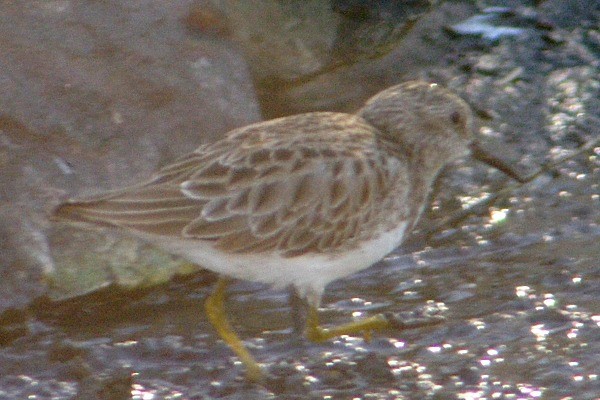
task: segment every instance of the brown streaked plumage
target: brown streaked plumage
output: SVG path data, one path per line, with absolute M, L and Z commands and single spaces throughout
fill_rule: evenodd
M 401 244 L 404 233 L 414 226 L 425 205 L 433 181 L 445 165 L 468 154 L 473 143 L 472 115 L 467 103 L 438 85 L 421 82 L 407 82 L 388 89 L 371 98 L 355 115 L 326 112 L 309 113 L 258 123 L 230 131 L 221 141 L 201 147 L 160 170 L 148 181 L 136 186 L 106 193 L 90 199 L 70 201 L 58 207 L 55 214 L 58 218 L 119 228 L 212 270 L 233 277 L 270 283 L 279 286 L 294 284 L 312 307 L 318 307 L 324 288 L 330 281 L 368 267 Z M 250 369 L 256 369 L 251 357 L 228 341 Z
M 161 170 L 150 181 L 138 186 L 105 194 L 96 198 L 67 203 L 57 209 L 56 215 L 70 219 L 124 228 L 149 234 L 209 241 L 218 249 L 232 253 L 257 253 L 274 250 L 287 258 L 307 252 L 326 253 L 341 251 L 396 225 L 397 220 L 409 218 L 410 209 L 403 210 L 409 203 L 406 165 L 382 152 L 373 128 L 360 118 L 351 115 L 331 113 L 314 113 L 273 120 L 232 131 L 224 141 L 202 147 Z M 391 218 L 389 211 L 392 209 L 403 211 Z

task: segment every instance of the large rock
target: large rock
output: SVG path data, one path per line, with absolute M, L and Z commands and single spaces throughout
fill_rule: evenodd
M 476 12 L 476 6 L 467 2 L 463 4 L 417 0 L 408 2 L 324 1 L 319 0 L 289 1 L 265 0 L 257 3 L 239 0 L 212 0 L 229 22 L 231 36 L 245 52 L 254 78 L 265 118 L 270 118 L 317 110 L 340 111 L 354 111 L 370 96 L 387 87 L 404 80 L 422 77 L 422 72 L 427 68 L 446 64 L 446 58 L 455 46 L 452 37 L 444 33 L 442 28 L 461 21 Z
M 114 232 L 87 230 L 47 222 L 52 207 L 66 198 L 126 185 L 149 176 L 152 171 L 202 143 L 214 140 L 228 130 L 261 119 L 245 62 L 232 44 L 211 32 L 191 32 L 185 18 L 191 7 L 210 7 L 202 2 L 144 2 L 107 0 L 84 2 L 66 1 L 44 1 L 0 2 L 0 206 L 0 311 L 23 305 L 45 292 L 53 298 L 71 297 L 113 283 L 135 286 L 163 281 L 175 273 L 190 270 L 184 263 L 134 240 L 115 236 Z

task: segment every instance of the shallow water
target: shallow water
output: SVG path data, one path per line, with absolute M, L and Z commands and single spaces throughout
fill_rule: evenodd
M 240 282 L 232 286 L 227 307 L 235 327 L 270 376 L 265 386 L 251 385 L 243 380 L 243 368 L 208 324 L 202 306 L 215 276 L 202 274 L 144 293 L 118 293 L 110 291 L 58 305 L 40 303 L 25 322 L 5 325 L 15 332 L 24 326 L 30 331 L 16 336 L 0 350 L 0 398 L 66 399 L 71 398 L 127 398 L 130 392 L 134 399 L 265 398 L 308 398 L 505 399 L 596 399 L 600 391 L 600 271 L 597 264 L 600 257 L 600 206 L 592 200 L 598 184 L 576 186 L 571 194 L 531 198 L 525 187 L 509 200 L 512 204 L 508 213 L 472 218 L 424 243 L 409 244 L 418 250 L 408 254 L 395 253 L 368 270 L 328 286 L 320 316 L 324 325 L 339 324 L 379 312 L 397 313 L 428 309 L 446 318 L 442 323 L 415 329 L 375 333 L 369 342 L 361 337 L 346 337 L 316 345 L 301 340 L 292 332 L 286 293 L 271 291 L 258 285 Z M 544 192 L 570 182 L 559 179 L 545 183 Z M 590 180 L 597 182 L 597 167 Z

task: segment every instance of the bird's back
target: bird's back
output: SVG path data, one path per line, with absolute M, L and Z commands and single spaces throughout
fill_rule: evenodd
M 392 229 L 411 213 L 409 171 L 405 160 L 381 151 L 377 131 L 360 117 L 338 113 L 309 113 L 255 124 L 231 131 L 223 140 L 202 147 L 165 167 L 143 184 L 103 194 L 91 199 L 70 201 L 55 210 L 58 218 L 124 228 L 133 234 L 142 233 L 173 239 L 205 241 L 221 251 L 232 253 L 275 252 L 287 257 L 308 253 L 330 253 L 354 247 L 359 243 Z

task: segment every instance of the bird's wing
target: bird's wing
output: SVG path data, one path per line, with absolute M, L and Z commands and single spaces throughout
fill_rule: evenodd
M 306 129 L 306 121 L 297 121 L 301 126 L 296 126 L 288 118 L 252 126 L 236 131 L 213 145 L 205 146 L 164 168 L 148 182 L 95 200 L 73 204 L 71 210 L 90 222 L 121 227 L 152 234 L 213 242 L 220 250 L 233 253 L 248 253 L 275 250 L 287 256 L 309 252 L 326 252 L 361 239 L 368 226 L 385 217 L 385 198 L 402 165 L 398 160 L 383 156 L 377 151 L 373 128 L 359 121 L 354 124 L 332 122 L 338 133 L 319 118 L 306 135 L 294 135 L 289 129 Z

